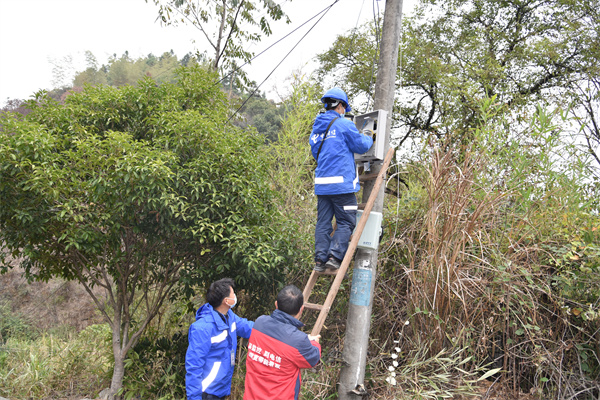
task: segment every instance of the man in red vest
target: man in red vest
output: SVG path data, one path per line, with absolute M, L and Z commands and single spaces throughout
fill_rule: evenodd
M 319 342 L 320 336 L 312 336 L 297 329 L 305 325 L 299 320 L 304 307 L 304 300 L 302 292 L 295 285 L 288 285 L 279 292 L 275 305 L 276 309 L 270 316 L 264 315 L 256 320 L 249 340 L 246 367 L 245 389 L 244 400 L 263 400 L 267 399 L 288 400 L 295 400 L 299 398 L 301 379 L 301 369 L 311 368 L 317 365 L 320 359 L 321 349 Z

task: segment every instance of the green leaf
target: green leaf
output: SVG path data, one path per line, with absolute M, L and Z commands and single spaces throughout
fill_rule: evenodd
M 478 377 L 477 381 L 481 381 L 486 379 L 494 375 L 500 371 L 501 369 L 502 368 L 497 368 L 488 371 L 483 375 L 479 378 Z

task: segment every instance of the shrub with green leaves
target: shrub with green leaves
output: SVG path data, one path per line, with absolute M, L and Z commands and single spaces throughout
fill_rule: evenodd
M 218 76 L 197 66 L 179 69 L 177 83 L 158 85 L 150 78 L 140 81 L 137 86 L 109 87 L 88 87 L 67 97 L 63 105 L 40 93 L 27 106 L 32 110 L 25 118 L 7 113 L 0 116 L 0 240 L 12 255 L 24 259 L 22 266 L 31 279 L 46 279 L 55 276 L 81 281 L 112 329 L 115 365 L 111 390 L 113 394 L 120 388 L 124 372 L 123 363 L 128 352 L 136 344 L 145 328 L 158 313 L 165 300 L 178 294 L 187 298 L 207 283 L 224 276 L 232 276 L 251 299 L 256 310 L 270 303 L 271 290 L 285 277 L 287 259 L 293 253 L 282 224 L 281 214 L 275 206 L 262 136 L 251 130 L 242 130 L 227 123 L 230 110 L 225 96 L 215 83 Z M 107 297 L 99 298 L 93 290 L 94 286 L 104 288 Z M 0 271 L 11 267 L 6 260 L 0 260 Z
M 12 337 L 19 337 L 23 339 L 34 339 L 38 334 L 35 326 L 33 326 L 19 314 L 12 311 L 10 305 L 6 303 L 0 303 L 0 346 Z

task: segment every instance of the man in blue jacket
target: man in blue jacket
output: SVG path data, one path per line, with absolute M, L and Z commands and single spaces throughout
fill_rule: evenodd
M 254 323 L 238 316 L 231 311 L 238 301 L 234 291 L 234 281 L 228 277 L 212 283 L 206 295 L 207 302 L 196 312 L 196 321 L 189 328 L 188 340 L 189 344 L 186 354 L 186 391 L 188 400 L 210 400 L 223 399 L 231 394 L 231 382 L 234 368 L 237 344 L 237 335 L 249 339 Z
M 338 269 L 346 253 L 351 235 L 356 223 L 357 202 L 355 193 L 360 189 L 357 167 L 354 158 L 354 153 L 362 154 L 368 151 L 373 144 L 372 137 L 360 133 L 352 121 L 344 118 L 344 114 L 351 111 L 346 93 L 341 88 L 334 88 L 327 91 L 321 99 L 326 111 L 316 117 L 310 139 L 312 155 L 318 163 L 315 173 L 315 193 L 318 197 L 317 220 L 315 232 L 315 271 L 322 272 L 328 269 Z M 332 220 L 335 215 L 337 228 L 332 238 Z

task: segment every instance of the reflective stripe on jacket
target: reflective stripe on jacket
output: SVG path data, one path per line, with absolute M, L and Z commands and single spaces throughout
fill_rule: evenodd
M 319 114 L 315 120 L 310 138 L 310 142 L 313 158 L 317 159 L 317 153 L 324 136 L 325 140 L 318 157 L 318 162 L 315 174 L 315 195 L 332 195 L 358 192 L 360 187 L 356 165 L 354 159 L 354 153 L 362 154 L 368 151 L 373 144 L 372 138 L 359 132 L 353 122 L 345 118 L 332 109 L 322 114 Z M 331 126 L 326 137 L 325 132 L 330 122 L 337 117 L 339 118 Z
M 186 354 L 186 391 L 188 400 L 201 400 L 203 391 L 219 397 L 228 396 L 231 390 L 231 380 L 234 368 L 237 343 L 237 336 L 249 338 L 254 323 L 238 316 L 229 309 L 226 323 L 208 302 L 202 306 L 196 313 L 196 321 L 189 327 L 188 340 L 189 344 Z

